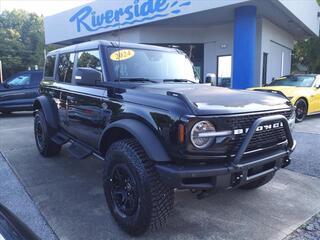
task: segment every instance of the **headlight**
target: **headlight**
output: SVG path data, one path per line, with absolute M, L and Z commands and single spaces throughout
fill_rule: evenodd
M 292 131 L 294 127 L 296 118 L 296 114 L 294 110 L 292 114 L 292 116 L 291 114 L 289 121 L 288 119 L 289 126 L 291 130 Z
M 213 142 L 215 138 L 211 136 L 205 136 L 205 133 L 212 132 L 216 132 L 216 130 L 214 126 L 208 121 L 200 121 L 194 125 L 191 131 L 191 141 L 193 145 L 197 148 L 202 149 L 208 148 Z

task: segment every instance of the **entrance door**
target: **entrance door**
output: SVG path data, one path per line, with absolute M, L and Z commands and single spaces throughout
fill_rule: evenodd
M 232 68 L 232 56 L 230 55 L 226 55 L 222 56 L 218 56 L 217 59 L 217 86 L 226 87 L 231 88 L 231 84 Z

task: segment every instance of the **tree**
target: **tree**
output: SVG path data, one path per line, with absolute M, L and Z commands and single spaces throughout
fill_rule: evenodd
M 312 38 L 297 42 L 294 47 L 293 55 L 293 69 L 294 71 L 299 70 L 297 67 L 300 63 L 308 68 L 308 72 L 313 73 L 320 73 L 320 38 L 318 37 L 312 37 Z M 320 0 L 317 0 L 317 1 L 320 6 Z
M 0 15 L 0 59 L 3 65 L 3 71 L 4 79 L 16 72 L 26 70 L 30 67 L 34 67 L 36 65 L 43 66 L 44 60 L 44 48 L 45 50 L 44 36 L 43 17 L 38 15 L 20 10 L 15 10 L 11 11 L 3 11 Z

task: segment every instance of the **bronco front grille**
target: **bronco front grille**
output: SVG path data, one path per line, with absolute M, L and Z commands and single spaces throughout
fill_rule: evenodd
M 270 147 L 286 141 L 286 136 L 285 129 L 282 127 L 279 128 L 266 130 L 260 132 L 256 132 L 251 141 L 247 149 L 247 152 L 259 149 L 264 148 Z M 253 114 L 237 116 L 232 117 L 225 119 L 229 127 L 234 130 L 237 129 L 241 129 L 250 128 L 256 119 L 263 117 L 275 115 L 282 115 L 289 119 L 293 111 L 281 111 L 283 112 L 273 113 Z M 229 150 L 232 154 L 236 154 L 243 142 L 246 136 L 245 132 L 244 134 L 234 136 L 233 140 L 229 141 Z M 269 122 L 270 125 L 275 122 Z M 269 123 L 264 123 L 267 124 Z

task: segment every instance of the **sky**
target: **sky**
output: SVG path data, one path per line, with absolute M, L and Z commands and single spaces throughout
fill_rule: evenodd
M 36 13 L 40 15 L 49 16 L 78 6 L 94 1 L 92 0 L 0 0 L 0 12 L 4 10 L 22 9 L 26 11 Z

